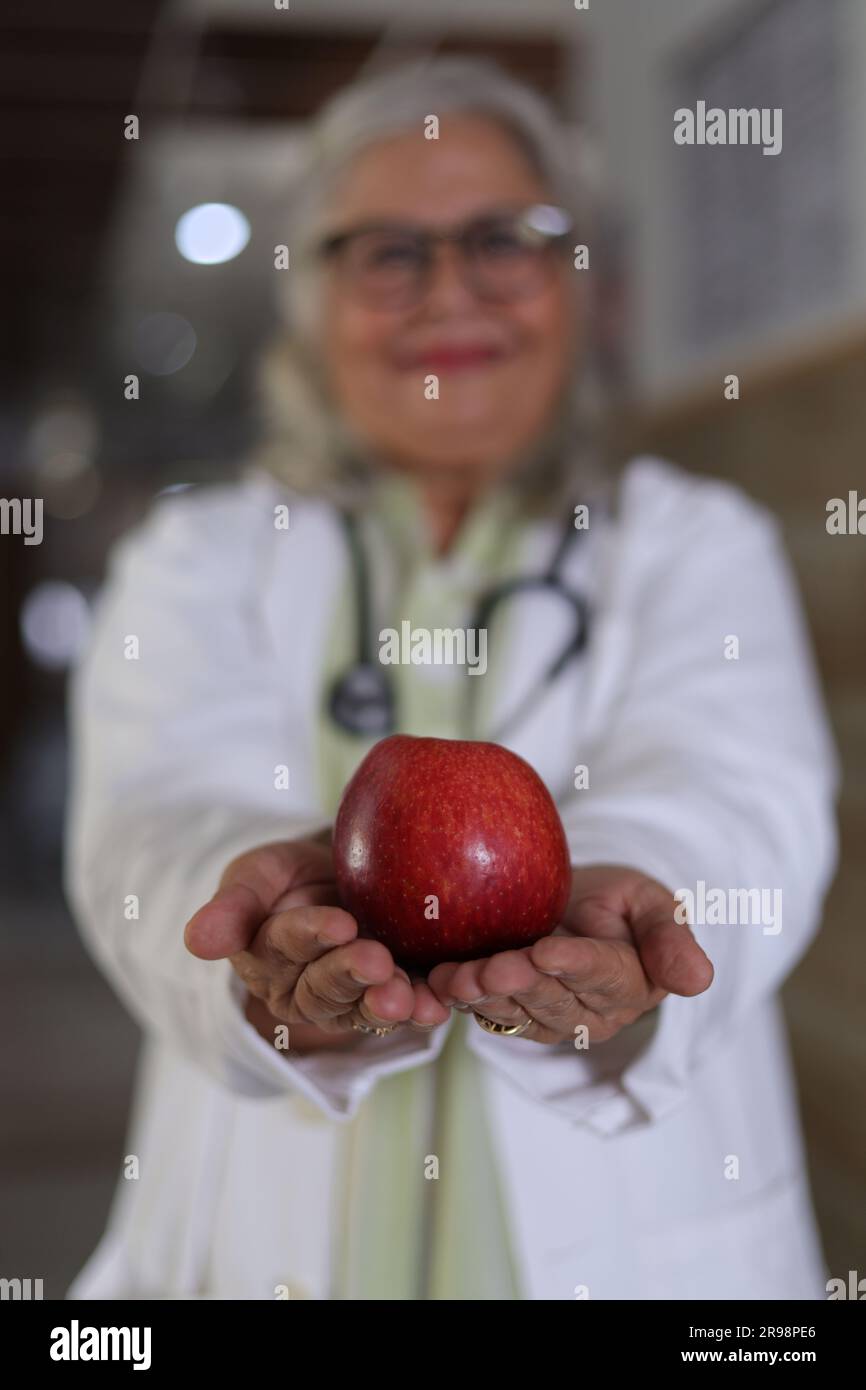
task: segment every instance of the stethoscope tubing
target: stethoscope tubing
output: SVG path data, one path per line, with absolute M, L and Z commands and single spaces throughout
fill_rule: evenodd
M 327 705 L 331 719 L 342 731 L 361 737 L 396 732 L 395 702 L 391 685 L 373 647 L 373 618 L 369 569 L 355 514 L 341 509 L 340 516 L 353 571 L 357 652 L 355 663 L 332 684 Z M 561 596 L 572 608 L 575 622 L 572 636 L 546 670 L 537 687 L 547 689 L 583 651 L 588 643 L 591 613 L 586 597 L 566 586 L 561 572 L 568 554 L 583 533 L 569 516 L 547 569 L 538 575 L 515 576 L 496 585 L 479 597 L 468 628 L 488 631 L 500 606 L 518 595 L 542 590 Z M 496 734 L 496 742 L 516 724 L 537 695 L 536 689 L 530 691 Z M 475 695 L 472 682 L 467 685 L 466 724 L 472 727 Z

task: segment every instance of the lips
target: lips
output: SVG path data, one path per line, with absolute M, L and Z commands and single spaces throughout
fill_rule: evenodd
M 502 349 L 486 344 L 443 344 L 430 347 L 412 355 L 406 366 L 441 372 L 463 370 L 480 367 L 501 361 L 505 355 Z

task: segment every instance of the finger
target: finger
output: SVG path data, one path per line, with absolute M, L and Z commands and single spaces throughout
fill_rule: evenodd
M 470 1008 L 495 1021 L 511 1024 L 525 1020 L 525 1011 L 521 1013 L 511 1001 L 503 1003 L 512 993 L 511 987 L 526 983 L 526 972 L 520 968 L 520 961 L 527 958 L 525 952 L 510 952 L 472 962 L 440 964 L 430 973 L 428 984 L 442 1007 L 465 1011 Z M 530 965 L 530 974 L 535 974 Z M 492 974 L 485 973 L 492 968 Z
M 302 969 L 333 949 L 347 945 L 357 937 L 357 922 L 340 907 L 294 907 L 266 920 L 260 927 L 247 950 L 231 956 L 232 963 L 237 967 L 246 965 L 252 973 L 283 976 L 292 983 Z
M 489 1002 L 480 1005 L 478 1012 L 502 1022 L 509 1022 L 511 1015 L 517 1022 L 517 1009 L 533 1020 L 533 1026 L 522 1035 L 538 1042 L 557 1043 L 573 1037 L 576 1025 L 588 1021 L 591 1016 L 572 991 L 559 979 L 541 974 L 532 963 L 528 951 L 510 951 L 497 954 L 481 965 L 481 981 L 490 994 Z
M 298 979 L 291 999 L 283 1002 L 283 1008 L 299 1015 L 299 1021 L 322 1025 L 350 1012 L 353 1006 L 361 1000 L 370 986 L 383 985 L 394 977 L 395 969 L 391 954 L 384 945 L 374 940 L 358 939 L 345 946 L 332 950 L 305 968 Z M 399 975 L 397 980 L 401 988 L 397 995 L 405 1000 L 405 1012 L 402 1016 L 407 1018 L 411 1012 L 413 998 L 411 988 Z
M 322 884 L 333 883 L 333 863 L 331 851 L 323 845 L 308 841 L 282 841 L 259 846 L 237 857 L 225 868 L 220 881 L 220 890 L 241 884 L 256 896 L 264 913 L 270 912 L 281 895 L 302 884 Z
M 356 939 L 359 929 L 354 918 L 341 907 L 327 906 L 298 906 L 279 913 L 264 922 L 251 945 L 249 955 L 275 966 L 295 965 L 302 967 L 318 959 L 329 950 L 345 946 Z
M 623 938 L 631 940 L 637 945 L 645 972 L 658 988 L 685 995 L 701 993 L 713 980 L 713 967 L 686 924 L 677 920 L 675 914 L 679 905 L 671 892 L 656 880 L 628 869 L 581 870 L 582 894 L 573 905 L 569 924 L 573 932 L 595 938 Z
M 442 1005 L 447 1008 L 453 1007 L 456 1001 L 450 987 L 451 981 L 458 968 L 458 962 L 447 962 L 435 966 L 430 972 L 427 979 L 427 983 L 430 989 Z
M 335 907 L 339 906 L 335 885 L 330 883 L 303 884 L 292 888 L 280 896 L 270 909 L 268 916 L 273 917 L 291 908 L 302 906 L 326 906 Z
M 211 960 L 233 955 L 247 948 L 257 930 L 282 895 L 301 882 L 309 884 L 325 883 L 332 874 L 330 852 L 326 847 L 310 843 L 275 842 L 252 850 L 232 861 L 223 873 L 219 887 L 211 900 L 196 912 L 186 925 L 183 937 L 188 950 L 199 958 Z
M 536 1023 L 523 1007 L 515 1000 L 507 996 L 489 996 L 482 1003 L 472 1006 L 472 1012 L 478 1017 L 506 1027 L 529 1025 L 522 1035 L 534 1038 L 536 1034 Z
M 490 992 L 484 982 L 484 974 L 494 957 L 459 963 L 450 981 L 449 992 L 457 1007 L 468 1005 L 472 1011 L 491 1021 L 509 1026 L 525 1023 L 527 1019 L 526 1011 L 507 995 L 499 995 Z
M 678 903 L 664 889 L 651 883 L 630 919 L 634 937 L 644 969 L 654 984 L 669 992 L 689 997 L 702 993 L 711 985 L 714 975 L 713 965 L 695 939 L 688 925 L 677 921 L 674 915 Z
M 357 937 L 357 923 L 344 909 L 327 906 L 292 908 L 265 921 L 255 935 L 249 949 L 232 955 L 230 959 L 233 967 L 251 992 L 261 999 L 273 1003 L 286 997 L 294 987 L 305 967 L 337 948 L 345 946 Z
M 664 992 L 654 988 L 646 976 L 635 948 L 619 941 L 580 937 L 549 936 L 540 940 L 530 950 L 531 962 L 540 972 L 560 979 L 564 985 L 596 1012 L 606 1013 L 614 1009 L 647 1008 L 651 997 L 656 1003 Z
M 413 1006 L 410 1021 L 416 1027 L 427 1029 L 442 1025 L 448 1021 L 451 1015 L 450 1008 L 441 1003 L 433 990 L 427 982 L 418 979 L 413 986 Z
M 486 996 L 486 991 L 482 985 L 480 975 L 483 960 L 474 960 L 459 963 L 454 967 L 444 997 L 437 989 L 437 995 L 443 1004 L 450 1000 L 454 1004 L 473 1005 L 482 1001 Z
M 515 995 L 518 991 L 528 989 L 534 981 L 543 979 L 534 966 L 528 950 L 510 950 L 498 953 L 478 963 L 477 978 L 484 993 L 488 995 Z
M 184 940 L 187 950 L 203 960 L 214 960 L 233 955 L 247 948 L 267 913 L 256 892 L 246 885 L 239 883 L 218 890 L 211 901 L 198 910 L 187 923 L 184 930 Z
M 414 1005 L 414 994 L 411 984 L 401 973 L 395 973 L 390 980 L 382 984 L 372 986 L 366 990 L 352 1014 L 371 1026 L 378 1027 L 391 1025 L 408 1021 Z
M 250 918 L 253 928 L 252 938 L 245 927 L 241 935 L 252 943 L 256 934 L 265 929 L 281 931 L 286 923 L 298 930 L 302 924 L 300 917 L 284 917 L 284 913 L 297 908 L 332 908 L 342 921 L 342 927 L 328 927 L 323 917 L 316 917 L 317 933 L 322 934 L 322 949 L 344 944 L 357 934 L 357 927 L 353 918 L 336 907 L 334 901 L 334 884 L 305 884 L 281 895 L 274 904 L 269 915 L 257 924 L 257 909 Z M 211 923 L 197 928 L 207 934 L 203 949 L 210 952 L 206 959 L 221 959 L 213 953 L 231 943 L 231 935 L 220 936 L 220 931 L 214 930 L 212 918 Z M 303 957 L 312 961 L 322 952 L 311 949 L 310 954 Z M 203 955 L 198 950 L 195 955 Z M 232 950 L 231 955 L 239 954 Z

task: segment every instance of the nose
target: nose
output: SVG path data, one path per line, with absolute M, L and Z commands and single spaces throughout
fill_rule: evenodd
M 439 314 L 460 312 L 476 308 L 479 297 L 470 282 L 464 254 L 460 246 L 452 242 L 439 242 L 434 251 L 433 262 L 430 268 L 424 301 L 425 308 Z

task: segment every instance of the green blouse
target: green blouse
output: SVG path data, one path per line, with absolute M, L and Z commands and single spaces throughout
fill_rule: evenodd
M 466 1046 L 466 1030 L 477 1026 L 469 1015 L 456 1014 L 439 1060 L 380 1080 L 352 1121 L 341 1129 L 340 1189 L 335 1195 L 334 1298 L 353 1299 L 516 1299 L 521 1297 L 485 1106 L 480 1061 Z M 434 555 L 414 488 L 407 479 L 391 474 L 378 484 L 374 502 L 364 520 L 364 538 L 381 625 L 398 629 L 407 618 L 416 629 L 465 627 L 482 590 L 518 569 L 523 526 L 508 497 L 500 493 L 470 514 L 450 550 L 442 558 Z M 473 705 L 477 727 L 482 730 L 496 673 L 491 660 L 486 675 L 473 677 L 461 666 L 391 665 L 399 732 L 454 738 L 474 736 L 467 724 L 466 682 L 478 682 Z M 340 731 L 323 712 L 318 727 L 318 768 L 325 806 L 333 817 L 344 786 L 372 743 Z M 355 643 L 352 575 L 349 571 L 333 613 L 322 674 L 322 696 L 347 665 Z

